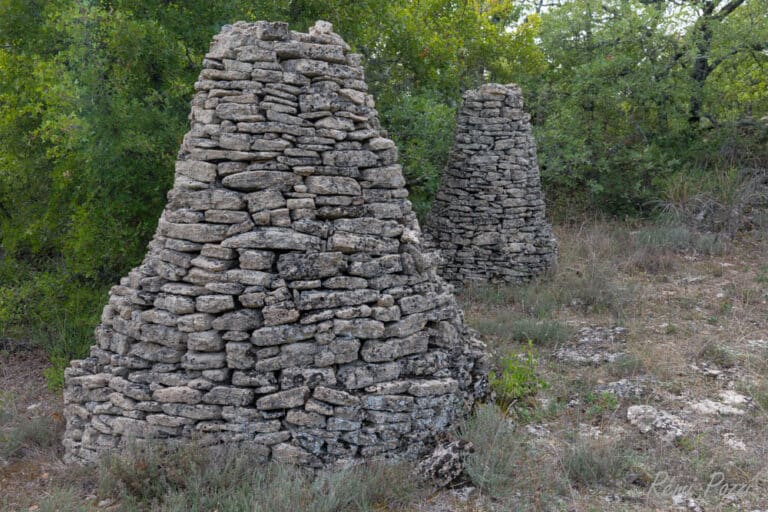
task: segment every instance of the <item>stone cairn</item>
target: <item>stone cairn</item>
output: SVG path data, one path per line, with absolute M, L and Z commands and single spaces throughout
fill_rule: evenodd
M 442 261 L 439 271 L 444 278 L 458 285 L 473 282 L 515 282 L 524 281 L 555 267 L 557 256 L 556 242 L 545 218 L 545 206 L 540 184 L 535 142 L 531 133 L 530 116 L 524 112 L 521 90 L 515 85 L 486 84 L 477 89 L 466 92 L 458 120 L 453 149 L 431 212 L 425 226 L 425 245 L 440 250 Z
M 319 22 L 306 34 L 289 31 L 285 23 L 236 23 L 217 35 L 205 59 L 192 104 L 190 132 L 185 137 L 176 164 L 175 182 L 144 261 L 111 289 L 89 358 L 74 361 L 65 373 L 66 460 L 93 462 L 103 451 L 158 437 L 172 444 L 193 439 L 203 445 L 246 443 L 261 458 L 317 467 L 348 459 L 378 456 L 419 457 L 486 388 L 487 360 L 483 345 L 468 330 L 450 288 L 436 273 L 436 255 L 422 251 L 419 226 L 411 207 L 394 143 L 381 132 L 372 98 L 368 93 L 359 58 L 326 22 Z

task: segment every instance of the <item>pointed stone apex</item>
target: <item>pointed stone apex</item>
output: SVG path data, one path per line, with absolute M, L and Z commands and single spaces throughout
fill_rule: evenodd
M 309 30 L 309 35 L 332 34 L 333 32 L 333 24 L 329 22 L 321 20 L 318 20 Z

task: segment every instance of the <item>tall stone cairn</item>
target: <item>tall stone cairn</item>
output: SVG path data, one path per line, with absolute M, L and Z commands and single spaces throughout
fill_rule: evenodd
M 523 109 L 522 93 L 516 85 L 487 84 L 466 93 L 459 115 L 453 149 L 431 212 L 425 226 L 425 245 L 440 250 L 442 261 L 439 270 L 443 278 L 458 285 L 485 282 L 518 282 L 527 280 L 555 267 L 557 258 L 557 245 L 545 216 L 545 205 L 541 189 L 535 142 L 531 132 L 530 117 Z
M 203 64 L 192 105 L 190 132 L 185 136 L 176 164 L 175 182 L 144 261 L 111 289 L 89 358 L 74 361 L 67 370 L 64 396 L 67 425 L 64 441 L 67 461 L 89 461 L 132 440 L 163 439 L 172 444 L 193 439 L 200 444 L 245 443 L 261 458 L 317 467 L 346 459 L 379 456 L 419 457 L 486 388 L 487 360 L 483 345 L 468 330 L 450 288 L 436 273 L 436 255 L 422 251 L 419 226 L 410 204 L 394 143 L 382 133 L 359 59 L 327 22 L 320 21 L 306 34 L 289 31 L 286 23 L 237 23 L 216 36 Z

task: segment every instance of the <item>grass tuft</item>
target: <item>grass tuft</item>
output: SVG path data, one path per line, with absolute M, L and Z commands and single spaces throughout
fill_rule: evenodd
M 473 443 L 476 451 L 466 459 L 466 472 L 473 484 L 492 497 L 501 498 L 513 492 L 513 484 L 519 472 L 519 465 L 523 462 L 525 447 L 514 432 L 514 427 L 499 407 L 493 404 L 484 404 L 476 408 L 472 415 L 458 428 L 458 436 Z
M 54 421 L 48 416 L 30 416 L 18 409 L 12 399 L 0 397 L 0 459 L 10 459 L 20 457 L 26 449 L 43 449 L 50 448 L 58 444 L 59 429 Z
M 630 460 L 625 450 L 617 444 L 599 439 L 595 440 L 579 439 L 573 444 L 566 447 L 562 456 L 562 461 L 566 474 L 572 483 L 583 486 L 598 484 L 609 485 L 613 481 L 625 475 L 630 466 Z

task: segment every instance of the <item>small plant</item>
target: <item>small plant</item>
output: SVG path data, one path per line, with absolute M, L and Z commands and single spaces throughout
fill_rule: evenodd
M 675 440 L 675 445 L 682 451 L 688 453 L 692 453 L 701 448 L 703 440 L 703 434 L 699 434 L 697 435 L 685 435 L 681 436 Z
M 613 378 L 622 378 L 630 377 L 646 372 L 645 363 L 636 354 L 628 353 L 620 356 L 613 362 L 609 368 L 609 372 Z
M 566 473 L 571 482 L 585 486 L 596 484 L 610 484 L 612 480 L 619 478 L 626 473 L 630 466 L 630 460 L 626 452 L 617 444 L 601 440 L 587 440 L 579 439 L 576 443 L 566 448 L 563 453 L 562 460 Z
M 529 341 L 527 350 L 523 353 L 509 355 L 501 360 L 501 373 L 492 372 L 489 376 L 490 385 L 497 395 L 497 400 L 501 407 L 507 408 L 524 397 L 535 395 L 539 390 L 548 388 L 548 383 L 536 375 L 536 369 L 538 362 L 533 353 L 532 343 Z
M 762 265 L 758 270 L 756 279 L 757 283 L 765 285 L 768 285 L 768 265 Z
M 612 393 L 607 391 L 598 394 L 588 393 L 585 399 L 585 403 L 588 407 L 586 413 L 589 418 L 593 418 L 600 417 L 604 414 L 613 412 L 618 408 L 619 404 L 618 398 Z
M 514 424 L 509 421 L 502 410 L 494 404 L 482 404 L 474 412 L 457 430 L 456 436 L 471 442 L 476 450 L 466 459 L 466 472 L 473 484 L 493 497 L 502 497 L 511 493 L 524 456 L 524 446 L 514 432 Z
M 715 364 L 722 368 L 730 368 L 735 366 L 737 362 L 733 353 L 729 350 L 714 342 L 707 342 L 702 348 L 698 354 L 698 358 Z

